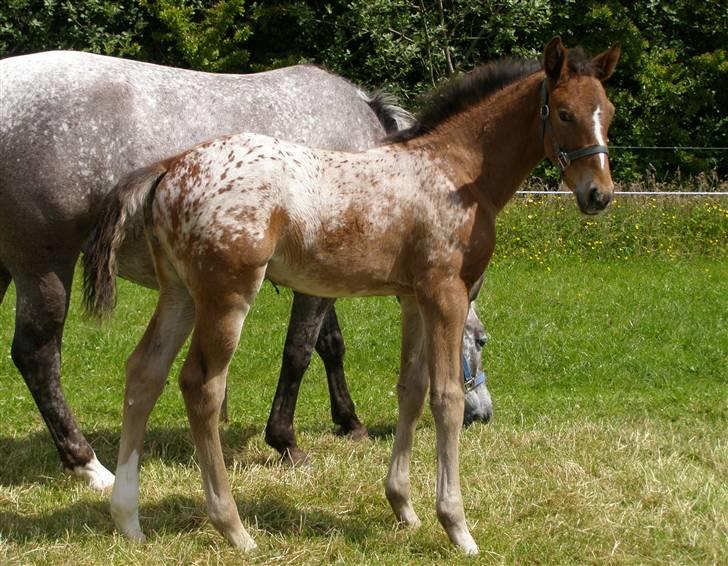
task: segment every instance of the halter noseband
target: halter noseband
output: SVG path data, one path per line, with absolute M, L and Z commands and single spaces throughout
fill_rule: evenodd
M 486 377 L 485 372 L 481 370 L 476 376 L 472 375 L 468 361 L 464 353 L 462 356 L 464 385 L 466 393 L 471 391 L 480 385 L 484 384 L 486 381 Z
M 586 156 L 602 153 L 609 155 L 608 146 L 595 144 L 568 152 L 563 150 L 556 141 L 551 123 L 548 119 L 550 115 L 550 108 L 548 104 L 548 92 L 546 84 L 546 78 L 541 82 L 541 107 L 540 111 L 541 125 L 541 137 L 544 142 L 547 132 L 551 140 L 556 157 L 556 163 L 563 173 L 573 161 Z

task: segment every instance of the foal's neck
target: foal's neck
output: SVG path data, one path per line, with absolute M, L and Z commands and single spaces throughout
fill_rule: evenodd
M 486 207 L 494 214 L 501 210 L 544 156 L 544 146 L 539 132 L 540 84 L 543 79 L 543 73 L 536 73 L 505 87 L 472 108 L 455 117 L 430 134 L 429 145 L 447 161 L 455 165 L 451 167 L 457 186 L 467 186 L 480 206 Z

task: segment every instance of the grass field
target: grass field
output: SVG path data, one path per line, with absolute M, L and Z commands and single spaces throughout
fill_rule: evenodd
M 482 554 L 467 563 L 721 563 L 728 554 L 728 263 L 725 206 L 685 211 L 684 224 L 698 232 L 694 249 L 675 219 L 675 209 L 619 210 L 601 219 L 585 219 L 567 211 L 568 218 L 553 221 L 559 205 L 527 206 L 507 210 L 500 228 L 504 237 L 489 271 L 477 308 L 492 338 L 484 354 L 495 407 L 494 422 L 465 429 L 461 438 L 461 473 L 467 517 Z M 274 391 L 291 294 L 266 284 L 250 316 L 231 373 L 230 423 L 221 432 L 240 515 L 260 547 L 252 556 L 239 557 L 206 520 L 201 482 L 174 373 L 151 418 L 141 476 L 141 517 L 149 542 L 140 546 L 115 535 L 108 511 L 108 495 L 93 493 L 63 473 L 42 421 L 9 355 L 15 297 L 11 288 L 0 312 L 0 563 L 301 563 L 332 562 L 384 564 L 466 562 L 449 544 L 434 515 L 435 452 L 433 420 L 427 409 L 418 429 L 413 460 L 413 497 L 424 526 L 414 533 L 397 527 L 382 491 L 396 416 L 395 384 L 398 365 L 398 306 L 393 298 L 340 301 L 338 308 L 347 344 L 347 376 L 360 415 L 372 437 L 356 444 L 332 433 L 322 364 L 315 360 L 302 387 L 296 422 L 300 445 L 311 454 L 310 466 L 293 469 L 281 466 L 261 436 Z M 102 326 L 81 319 L 77 293 L 64 340 L 64 387 L 72 408 L 103 463 L 114 469 L 119 432 L 124 360 L 142 333 L 155 302 L 156 294 L 124 283 L 113 322 Z M 631 239 L 630 223 L 649 227 L 650 238 L 625 240 L 623 251 L 605 237 L 621 228 Z M 602 251 L 569 240 L 575 238 L 602 240 Z M 527 219 L 543 226 L 542 232 L 526 231 Z

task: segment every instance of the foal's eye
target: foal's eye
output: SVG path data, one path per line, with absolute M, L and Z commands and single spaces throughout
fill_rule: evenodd
M 560 109 L 558 113 L 560 120 L 564 122 L 569 122 L 573 121 L 573 117 L 568 111 L 564 109 Z

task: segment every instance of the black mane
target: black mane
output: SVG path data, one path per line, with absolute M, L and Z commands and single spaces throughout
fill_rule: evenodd
M 542 69 L 542 64 L 538 59 L 524 60 L 505 58 L 476 67 L 472 72 L 454 77 L 425 96 L 421 110 L 417 113 L 415 125 L 386 137 L 386 142 L 398 142 L 407 141 L 430 132 L 448 119 L 470 108 L 491 95 L 518 80 Z M 581 48 L 567 50 L 568 56 L 567 63 L 570 72 L 581 75 L 594 75 L 595 70 Z

